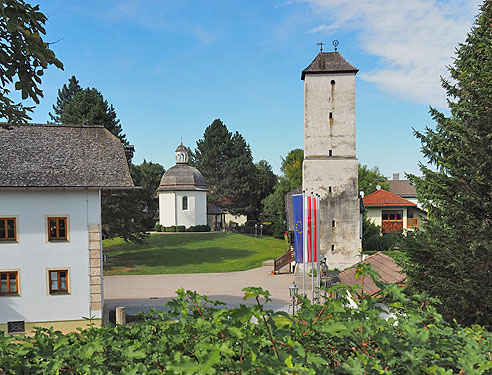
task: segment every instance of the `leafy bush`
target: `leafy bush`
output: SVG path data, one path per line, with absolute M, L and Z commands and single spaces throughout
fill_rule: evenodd
M 195 226 L 192 226 L 187 229 L 188 232 L 209 232 L 211 231 L 211 227 L 207 225 L 199 225 Z
M 18 336 L 6 337 L 0 334 L 0 373 L 11 374 L 88 374 L 162 374 L 365 374 L 491 374 L 492 334 L 480 327 L 464 328 L 447 324 L 431 304 L 418 298 L 408 299 L 397 285 L 380 285 L 381 297 L 364 296 L 357 287 L 338 285 L 327 291 L 328 296 L 336 292 L 339 298 L 325 298 L 322 305 L 312 305 L 305 297 L 299 297 L 302 307 L 295 317 L 283 312 L 274 312 L 265 308 L 261 301 L 270 301 L 270 294 L 260 288 L 245 288 L 245 298 L 255 300 L 256 304 L 229 310 L 218 308 L 222 304 L 190 291 L 179 290 L 177 298 L 167 303 L 167 311 L 153 311 L 143 317 L 144 322 L 136 322 L 131 326 L 93 328 L 65 335 L 46 329 L 38 329 L 33 337 Z M 357 295 L 360 301 L 359 309 L 348 308 L 348 294 Z M 374 271 L 363 265 L 356 272 L 361 275 L 368 274 L 374 278 Z M 387 308 L 381 304 L 383 298 Z
M 176 232 L 176 226 L 172 225 L 174 226 L 169 226 L 165 227 L 165 232 Z
M 259 224 L 257 220 L 247 220 L 244 225 L 249 227 L 253 227 L 256 225 L 254 224 Z
M 158 232 L 162 232 L 163 228 L 163 226 L 158 222 L 157 222 L 154 227 L 154 230 Z
M 176 231 L 179 232 L 186 232 L 186 227 L 184 225 L 180 225 L 176 227 Z

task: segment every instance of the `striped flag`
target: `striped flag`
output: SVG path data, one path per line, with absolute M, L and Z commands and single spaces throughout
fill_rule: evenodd
M 293 195 L 293 209 L 294 229 L 294 233 L 295 261 L 298 263 L 303 263 L 303 228 L 303 195 Z

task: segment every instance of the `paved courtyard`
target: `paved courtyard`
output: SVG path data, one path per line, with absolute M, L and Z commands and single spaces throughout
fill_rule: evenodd
M 193 290 L 214 300 L 221 300 L 225 302 L 227 308 L 236 307 L 240 304 L 253 304 L 253 300 L 244 301 L 242 288 L 250 286 L 261 287 L 271 293 L 271 302 L 266 306 L 273 310 L 288 311 L 290 301 L 288 288 L 295 279 L 298 286 L 300 286 L 299 279 L 291 273 L 284 273 L 277 275 L 271 275 L 272 266 L 264 266 L 246 271 L 223 273 L 179 274 L 108 276 L 104 276 L 104 294 L 105 304 L 111 309 L 120 306 L 125 306 L 127 314 L 133 315 L 141 311 L 148 311 L 151 307 L 162 309 L 164 303 L 175 297 L 175 292 L 180 288 L 187 290 Z

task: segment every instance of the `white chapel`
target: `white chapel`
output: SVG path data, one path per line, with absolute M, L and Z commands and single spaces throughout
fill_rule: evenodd
M 204 178 L 200 171 L 188 164 L 189 158 L 189 149 L 181 143 L 176 150 L 176 165 L 167 170 L 162 177 L 157 192 L 159 203 L 159 221 L 162 226 L 184 226 L 188 228 L 192 226 L 207 224 L 207 194 L 208 188 Z

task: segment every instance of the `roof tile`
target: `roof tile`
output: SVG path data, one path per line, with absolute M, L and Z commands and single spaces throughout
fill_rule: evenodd
M 417 206 L 416 204 L 395 194 L 394 194 L 383 189 L 381 189 L 368 195 L 363 198 L 363 202 L 365 207 L 390 207 L 413 206 Z

